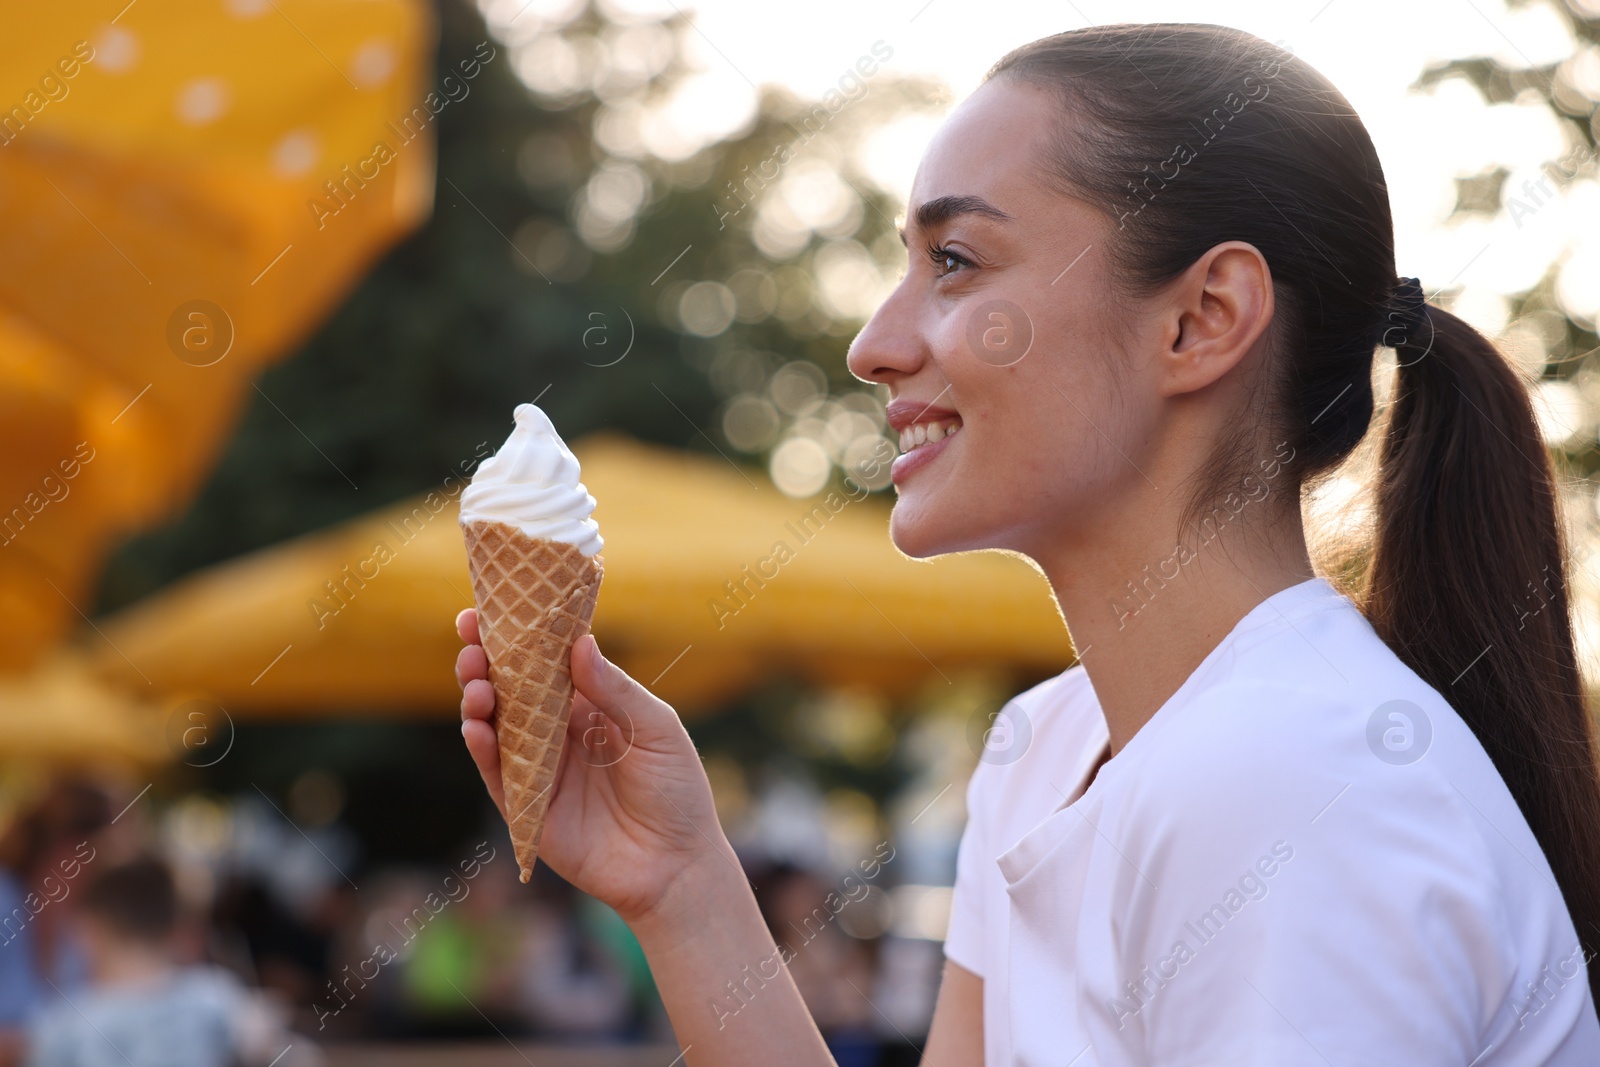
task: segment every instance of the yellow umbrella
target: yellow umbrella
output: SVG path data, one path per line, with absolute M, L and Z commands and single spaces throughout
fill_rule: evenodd
M 887 538 L 887 505 L 876 497 L 854 500 L 840 492 L 798 502 L 723 462 L 602 435 L 576 443 L 585 481 L 597 499 L 606 570 L 594 627 L 608 654 L 686 713 L 711 705 L 772 672 L 790 669 L 818 682 L 863 684 L 892 692 L 972 666 L 999 664 L 1039 671 L 1061 669 L 1073 653 L 1043 577 L 1022 559 L 998 554 L 966 554 L 924 563 L 900 555 Z M 451 478 L 434 492 L 362 519 L 204 571 L 103 622 L 96 661 L 102 674 L 121 683 L 201 693 L 240 714 L 351 711 L 450 713 L 458 698 L 451 669 L 459 647 L 451 618 L 472 599 L 455 504 L 462 482 Z
M 0 480 L 0 666 L 22 667 L 68 629 L 105 549 L 121 534 L 177 510 L 209 468 L 261 366 L 289 350 L 338 301 L 375 255 L 426 215 L 432 201 L 432 119 L 443 98 L 427 92 L 434 28 L 423 0 L 175 0 L 111 5 L 99 19 L 86 18 L 80 5 L 32 4 L 10 11 L 0 43 L 0 68 L 12 73 L 0 106 L 0 443 L 6 457 Z
M 161 708 L 123 692 L 90 675 L 83 655 L 59 650 L 44 659 L 29 673 L 0 678 L 0 758 L 13 765 L 83 768 L 88 767 L 149 767 L 164 763 L 185 750 L 172 751 L 164 740 L 165 714 Z

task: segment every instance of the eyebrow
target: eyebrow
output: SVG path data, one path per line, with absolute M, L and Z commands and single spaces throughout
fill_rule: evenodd
M 961 215 L 978 215 L 1001 221 L 1010 221 L 1012 217 L 983 198 L 972 195 L 952 195 L 934 198 L 919 205 L 913 214 L 918 229 L 930 229 Z M 903 245 L 906 241 L 904 228 L 896 228 Z

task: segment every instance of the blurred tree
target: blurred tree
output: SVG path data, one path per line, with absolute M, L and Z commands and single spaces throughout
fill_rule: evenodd
M 1415 87 L 1429 88 L 1448 78 L 1465 78 L 1491 104 L 1541 102 L 1548 107 L 1566 133 L 1570 149 L 1558 160 L 1547 161 L 1544 169 L 1553 188 L 1564 189 L 1579 180 L 1593 181 L 1600 174 L 1596 150 L 1600 142 L 1600 6 L 1592 0 L 1559 0 L 1547 6 L 1565 23 L 1578 46 L 1572 55 L 1555 64 L 1509 66 L 1495 58 L 1471 57 L 1436 64 L 1425 71 Z M 1519 356 L 1531 347 L 1543 349 L 1545 360 L 1540 376 L 1549 381 L 1577 381 L 1585 384 L 1589 406 L 1600 413 L 1600 393 L 1590 383 L 1600 371 L 1600 338 L 1594 324 L 1577 320 L 1564 308 L 1556 292 L 1561 263 L 1553 263 L 1537 287 L 1511 298 L 1511 328 L 1500 342 Z M 1508 212 L 1513 220 L 1541 204 L 1536 191 L 1530 205 L 1528 191 L 1507 186 L 1507 168 L 1497 166 L 1485 174 L 1459 178 L 1456 214 Z M 1558 459 L 1570 475 L 1591 479 L 1600 474 L 1600 450 L 1592 433 L 1559 444 Z M 1512 7 L 1528 6 L 1532 0 L 1508 0 Z M 1582 543 L 1573 547 L 1585 555 L 1593 547 Z
M 618 25 L 591 6 L 565 25 L 492 31 L 466 2 L 442 0 L 439 80 L 489 40 L 498 53 L 437 121 L 439 166 L 435 213 L 422 230 L 383 261 L 298 355 L 271 370 L 202 494 L 180 520 L 131 541 L 111 560 L 102 583 L 100 609 L 115 609 L 199 567 L 317 529 L 431 487 L 505 438 L 514 403 L 538 399 L 570 439 L 607 426 L 650 441 L 733 457 L 772 449 L 786 423 L 800 425 L 842 464 L 851 441 L 877 440 L 882 411 L 862 395 L 849 411 L 827 395 L 854 389 L 842 361 L 848 338 L 870 310 L 865 303 L 903 255 L 887 214 L 894 209 L 849 168 L 845 147 L 898 110 L 939 102 L 939 89 L 886 77 L 824 107 L 768 90 L 748 128 L 674 162 L 653 157 L 638 131 L 644 107 L 659 106 L 687 73 L 680 51 L 683 19 Z M 743 398 L 730 447 L 718 401 Z M 585 59 L 577 81 L 553 79 L 567 53 Z M 833 290 L 856 294 L 848 309 L 826 299 L 830 269 Z

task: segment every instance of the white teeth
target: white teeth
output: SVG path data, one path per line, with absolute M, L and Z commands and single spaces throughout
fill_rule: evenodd
M 919 424 L 906 428 L 900 432 L 899 444 L 901 452 L 908 452 L 926 444 L 936 443 L 956 433 L 962 425 L 959 419 L 949 419 L 943 421 Z

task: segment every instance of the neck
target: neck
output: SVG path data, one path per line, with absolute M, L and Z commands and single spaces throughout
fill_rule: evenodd
M 1097 536 L 1092 544 L 1078 543 L 1035 558 L 1047 576 L 1108 724 L 1111 754 L 1115 755 L 1179 688 L 1243 617 L 1271 595 L 1314 576 L 1298 512 L 1273 523 L 1264 504 L 1250 503 L 1231 521 L 1190 530 L 1181 537 L 1138 532 L 1166 526 L 1142 521 L 1120 523 L 1115 537 Z
M 155 983 L 169 971 L 170 963 L 164 950 L 159 946 L 120 940 L 116 943 L 103 945 L 93 962 L 92 973 L 97 982 L 110 986 L 141 986 Z

